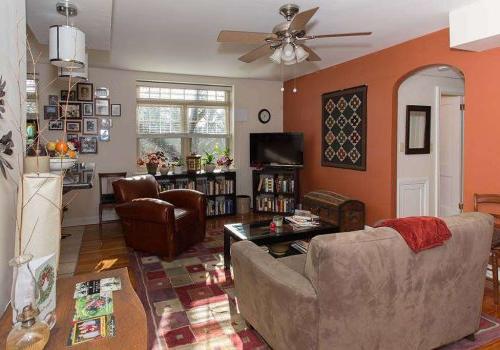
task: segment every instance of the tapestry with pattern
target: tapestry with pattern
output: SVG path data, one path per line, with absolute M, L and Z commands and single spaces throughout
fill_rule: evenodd
M 366 170 L 366 141 L 367 119 L 367 86 L 361 86 L 327 93 L 322 95 L 322 166 L 326 166 L 350 169 L 363 171 Z

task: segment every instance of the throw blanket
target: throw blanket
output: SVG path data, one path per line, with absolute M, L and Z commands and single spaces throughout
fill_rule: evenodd
M 399 232 L 409 246 L 415 253 L 441 245 L 451 237 L 451 233 L 444 221 L 435 217 L 408 217 L 404 218 L 383 220 L 375 224 L 375 227 L 389 227 Z

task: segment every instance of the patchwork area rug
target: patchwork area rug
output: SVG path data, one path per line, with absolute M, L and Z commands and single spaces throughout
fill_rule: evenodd
M 209 231 L 204 242 L 195 246 L 172 262 L 165 262 L 155 256 L 139 252 L 132 252 L 130 258 L 132 269 L 135 274 L 139 296 L 143 302 L 148 320 L 149 349 L 159 350 L 166 349 L 220 350 L 231 349 L 257 350 L 270 349 L 255 330 L 250 329 L 238 311 L 231 273 L 224 270 L 223 255 L 223 233 L 221 229 Z M 500 339 L 500 320 L 483 314 L 479 331 L 474 342 L 464 339 L 440 348 L 439 350 L 472 350 Z
M 164 349 L 229 349 L 260 350 L 269 348 L 257 332 L 250 328 L 239 314 L 234 294 L 234 286 L 231 273 L 224 270 L 223 255 L 223 239 L 222 230 L 209 231 L 204 242 L 195 246 L 172 262 L 165 262 L 154 256 L 139 252 L 132 252 L 130 258 L 139 288 L 138 293 L 143 302 L 148 319 L 149 349 L 159 350 Z

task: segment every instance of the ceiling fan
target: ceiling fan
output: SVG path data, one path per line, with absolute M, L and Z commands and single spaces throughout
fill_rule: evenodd
M 219 34 L 217 42 L 225 43 L 264 44 L 238 58 L 240 61 L 250 63 L 261 57 L 269 54 L 272 61 L 279 64 L 282 63 L 289 65 L 301 62 L 305 60 L 312 61 L 320 61 L 321 59 L 315 52 L 304 44 L 304 41 L 321 38 L 326 38 L 369 35 L 373 33 L 369 32 L 359 32 L 318 35 L 306 35 L 305 26 L 320 7 L 313 8 L 299 13 L 299 6 L 292 4 L 287 4 L 280 7 L 279 12 L 287 21 L 279 24 L 274 27 L 272 33 L 267 33 L 223 30 Z

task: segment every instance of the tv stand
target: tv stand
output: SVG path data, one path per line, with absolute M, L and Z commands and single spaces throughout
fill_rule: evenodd
M 252 171 L 253 195 L 253 208 L 254 212 L 259 213 L 292 214 L 300 201 L 299 190 L 299 171 L 301 167 L 293 166 L 284 166 L 273 165 L 258 169 Z

